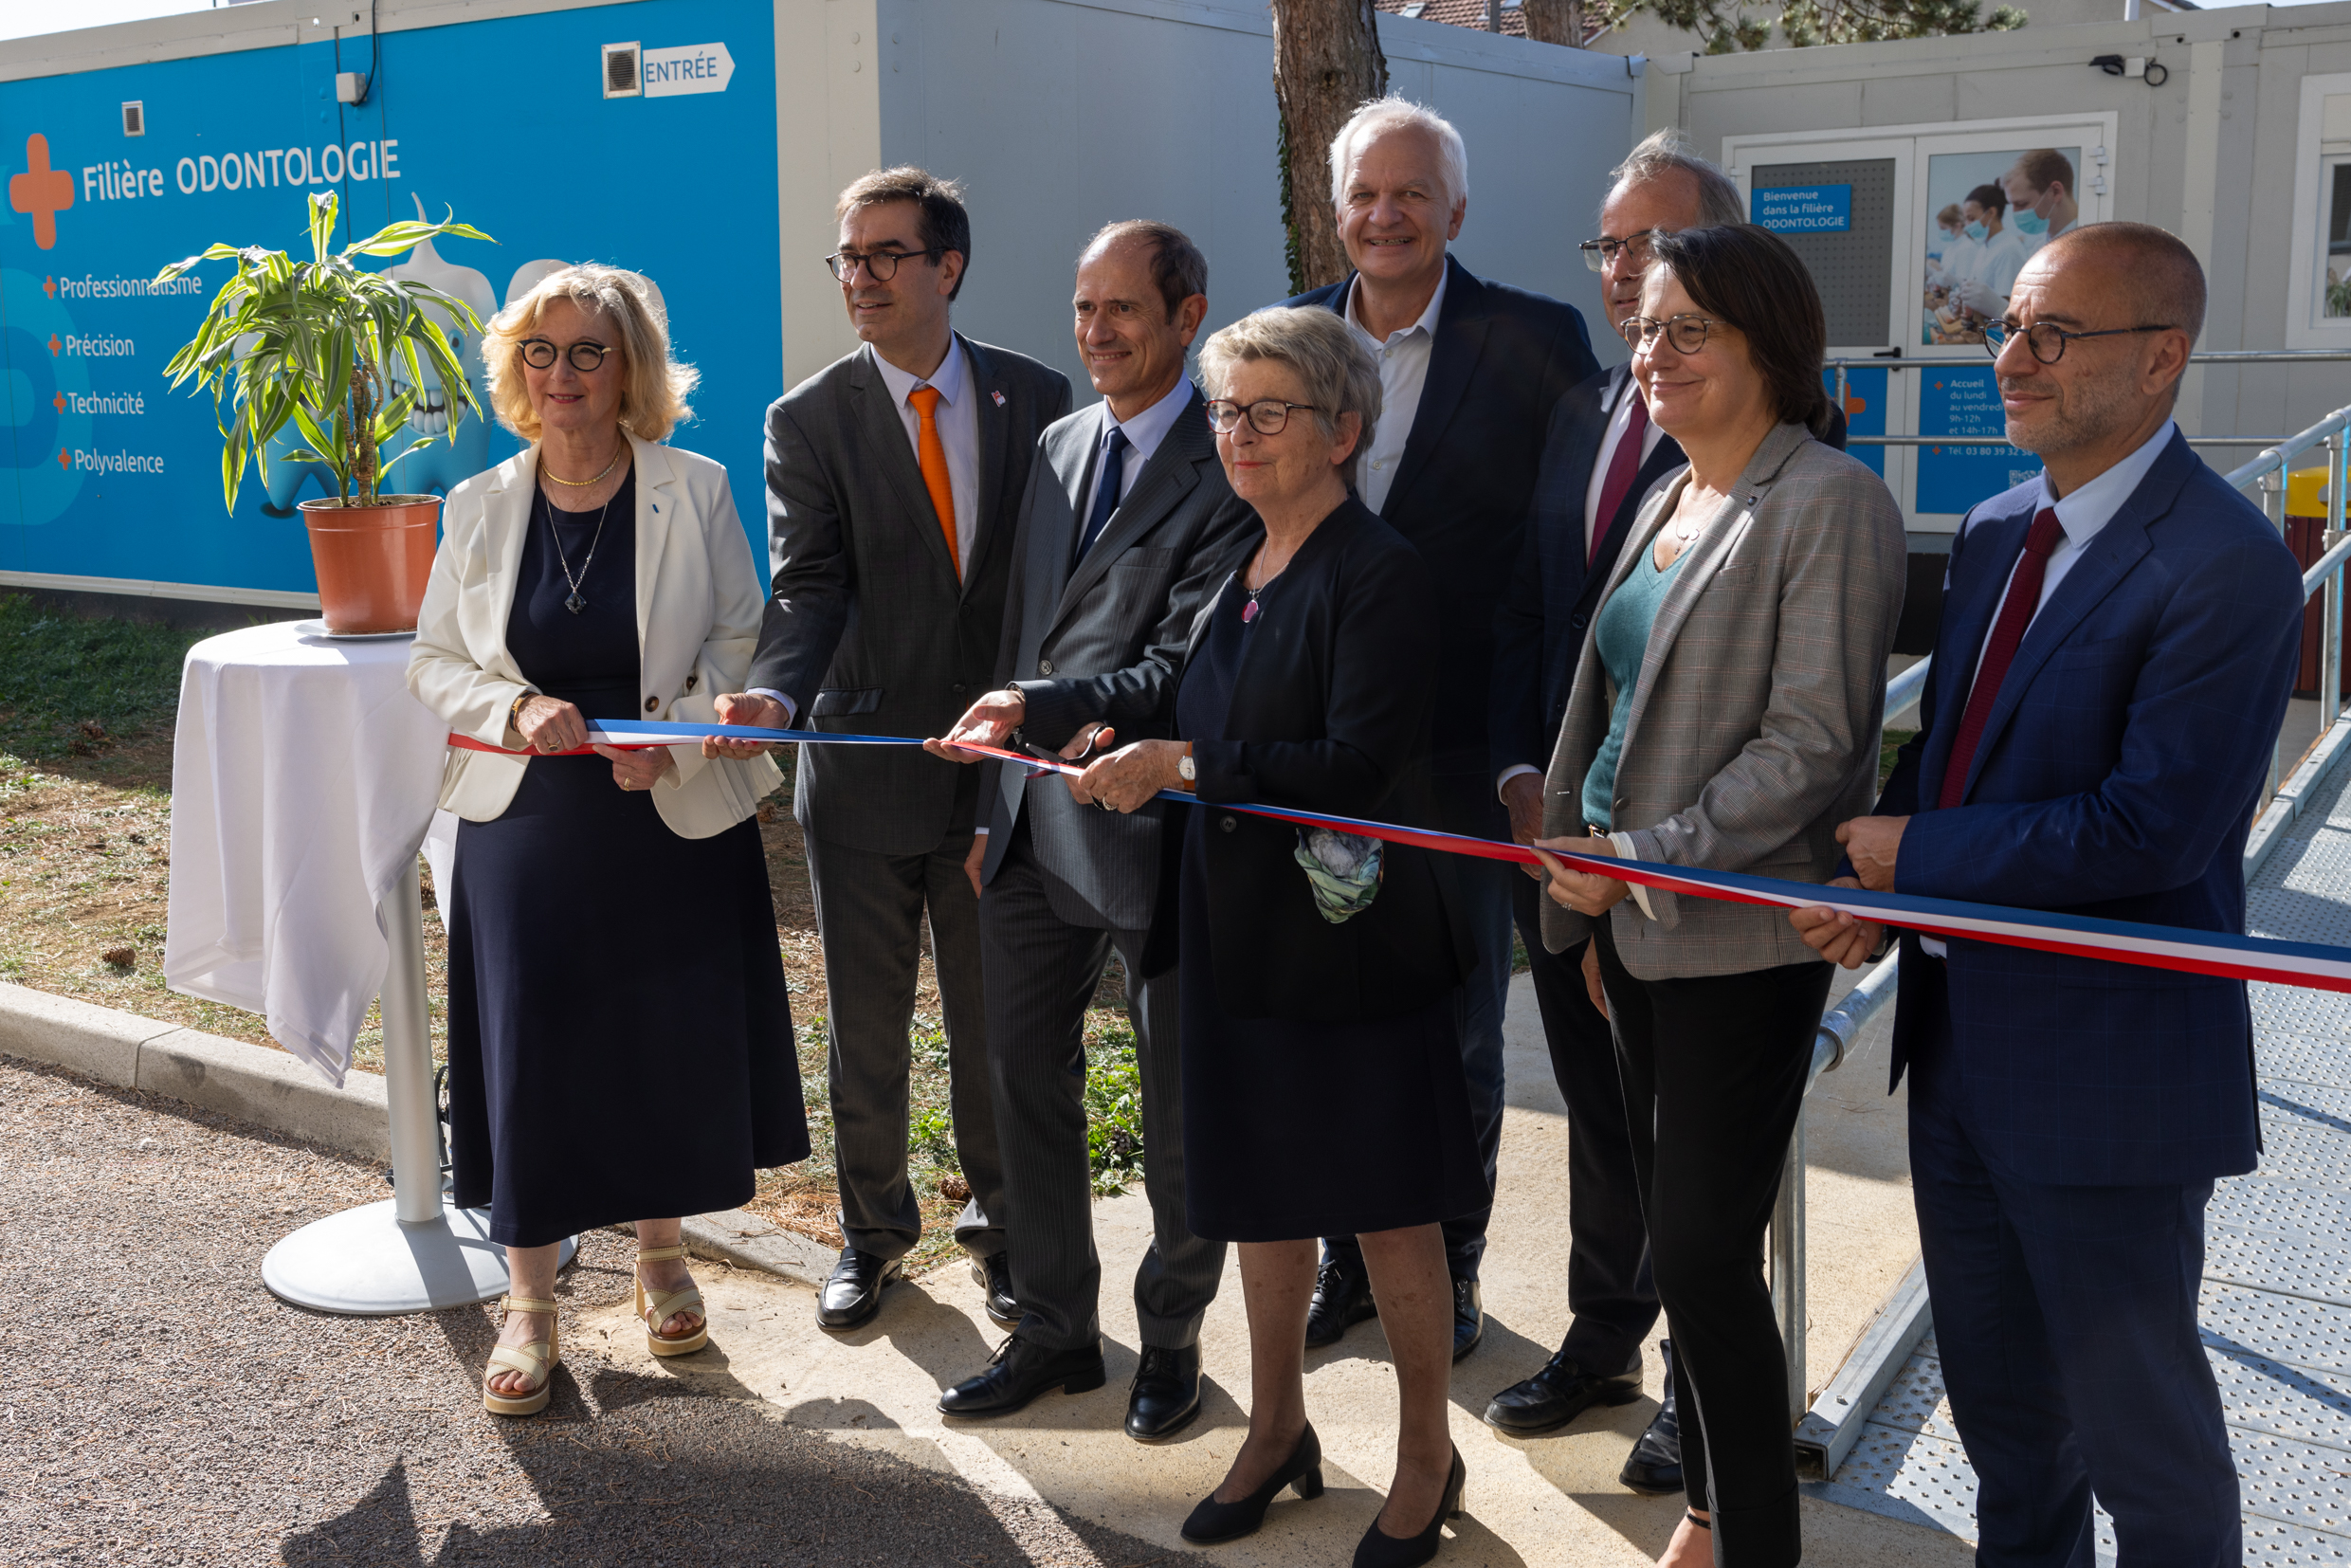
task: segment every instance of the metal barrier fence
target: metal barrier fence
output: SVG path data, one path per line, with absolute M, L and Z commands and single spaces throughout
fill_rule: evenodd
M 2287 467 L 2296 456 L 2323 447 L 2327 462 L 2326 524 L 2322 557 L 2304 574 L 2305 601 L 2323 593 L 2318 738 L 2294 763 L 2281 763 L 2284 736 L 2274 753 L 2248 858 L 2249 871 L 2280 837 L 2303 801 L 2351 751 L 2351 720 L 2343 718 L 2342 679 L 2345 567 L 2351 563 L 2351 536 L 2345 533 L 2346 481 L 2351 479 L 2351 405 L 2293 436 L 2269 442 L 2255 458 L 2222 476 L 2235 489 L 2255 491 L 2266 515 L 2284 535 Z M 1806 1358 L 1804 1199 L 1804 1121 L 1801 1109 L 1787 1155 L 1771 1229 L 1770 1258 L 1773 1301 L 1786 1350 L 1792 1421 L 1801 1418 L 1811 1406 Z M 1806 1088 L 1843 1063 L 1864 1029 L 1895 995 L 1897 958 L 1891 955 L 1873 967 L 1820 1021 Z M 1923 658 L 1887 682 L 1883 722 L 1887 727 L 1919 702 L 1931 661 Z M 2312 358 L 2351 358 L 2351 352 L 2218 353 L 2192 356 L 2198 362 L 2254 363 Z M 1902 366 L 1904 360 L 1832 360 L 1842 379 L 1846 366 Z M 1886 438 L 1882 444 L 1951 443 L 1949 438 Z M 2193 443 L 2203 447 L 2251 444 L 2227 437 Z

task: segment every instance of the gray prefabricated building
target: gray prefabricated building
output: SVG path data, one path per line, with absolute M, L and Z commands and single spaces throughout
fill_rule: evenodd
M 975 228 L 972 271 L 956 317 L 962 331 L 1048 359 L 1086 394 L 1067 309 L 1072 263 L 1085 237 L 1107 220 L 1153 216 L 1184 228 L 1210 258 L 1210 330 L 1289 294 L 1280 218 L 1270 15 L 1263 0 L 776 0 L 778 160 L 787 381 L 816 370 L 853 344 L 832 283 L 814 261 L 833 246 L 832 196 L 865 169 L 912 162 L 966 181 Z M 1378 25 L 1394 92 L 1431 105 L 1459 126 L 1468 149 L 1471 191 L 1467 218 L 1453 250 L 1473 272 L 1567 300 L 1583 312 L 1604 362 L 1625 357 L 1600 323 L 1598 283 L 1574 247 L 1591 234 L 1609 172 L 1644 132 L 1640 64 L 1382 14 Z M 785 38 L 822 40 L 822 48 L 786 49 Z M 1308 198 L 1328 199 L 1320 171 Z
M 727 464 L 749 531 L 759 534 L 760 415 L 770 399 L 855 346 L 824 256 L 835 247 L 834 195 L 870 168 L 912 161 L 966 183 L 975 235 L 957 326 L 1055 364 L 1088 396 L 1069 326 L 1072 262 L 1085 236 L 1114 218 L 1158 217 L 1191 232 L 1211 259 L 1212 327 L 1288 294 L 1280 209 L 1270 17 L 1260 0 L 257 0 L 229 8 L 15 41 L 0 56 L 0 155 L 12 196 L 0 214 L 0 586 L 297 611 L 315 604 L 307 545 L 287 509 L 319 481 L 282 464 L 224 516 L 210 406 L 165 391 L 161 370 L 229 268 L 208 262 L 190 291 L 148 288 L 157 267 L 216 241 L 299 246 L 303 191 L 335 191 L 355 231 L 448 206 L 501 242 L 446 240 L 412 266 L 489 311 L 551 261 L 600 260 L 645 269 L 663 288 L 680 352 L 703 372 L 695 419 L 672 439 Z M 1457 253 L 1478 272 L 1566 299 L 1585 310 L 1604 357 L 1623 353 L 1597 326 L 1597 286 L 1578 256 L 1611 169 L 1641 133 L 1643 77 L 1633 62 L 1383 17 L 1394 88 L 1453 118 L 1469 144 L 1471 197 Z M 469 421 L 455 450 L 441 444 L 401 472 L 410 489 L 441 489 L 515 451 L 514 437 Z M 620 92 L 607 68 L 615 49 L 629 57 Z M 346 72 L 369 84 L 355 103 L 339 90 Z
M 1752 194 L 1759 172 L 1812 164 L 1850 171 L 1874 162 L 1888 169 L 1898 205 L 1886 274 L 1895 280 L 1886 328 L 1872 340 L 1850 330 L 1837 350 L 1980 365 L 1982 350 L 1923 344 L 1908 330 L 1927 227 L 1935 158 L 1983 159 L 2027 148 L 2059 146 L 2078 152 L 2085 218 L 2149 221 L 2181 236 L 2205 264 L 2211 293 L 2201 350 L 2351 349 L 2351 3 L 2293 7 L 2238 6 L 2111 22 L 1936 39 L 1715 56 L 1683 54 L 1648 62 L 1648 127 L 1677 126 L 1736 172 Z M 2284 436 L 2351 401 L 2351 362 L 2322 361 L 2191 370 L 2178 415 L 2189 434 Z M 1923 492 L 1914 458 L 1892 453 L 1887 475 L 1923 535 L 1948 532 L 1958 516 Z M 1897 429 L 1940 433 L 1912 372 L 1913 401 L 1889 387 Z M 2222 469 L 2254 456 L 2248 447 L 2206 449 Z M 2121 74 L 2091 64 L 2105 56 Z

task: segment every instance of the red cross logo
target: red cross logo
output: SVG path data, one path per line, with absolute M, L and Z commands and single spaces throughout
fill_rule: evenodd
M 53 405 L 62 413 L 67 405 L 62 392 L 53 396 Z
M 75 192 L 72 175 L 67 171 L 49 168 L 49 149 L 45 136 L 36 132 L 27 137 L 26 148 L 27 172 L 14 175 L 9 179 L 9 201 L 13 210 L 32 215 L 35 243 L 40 249 L 53 248 L 57 240 L 56 214 L 73 206 Z
M 62 470 L 70 468 L 70 453 L 68 449 L 61 447 L 58 459 Z
M 55 299 L 56 287 L 53 277 L 45 277 L 44 291 L 51 300 Z
M 62 343 L 54 332 L 47 345 L 54 358 L 61 351 Z

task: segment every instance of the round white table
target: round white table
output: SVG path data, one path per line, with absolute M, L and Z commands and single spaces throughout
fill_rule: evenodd
M 405 688 L 410 638 L 337 639 L 313 621 L 256 626 L 205 640 L 187 654 L 175 740 L 166 980 L 173 989 L 264 1015 L 275 1040 L 339 1085 L 370 1003 L 380 996 L 395 1196 L 316 1221 L 279 1242 L 264 1260 L 264 1284 L 282 1299 L 328 1312 L 369 1316 L 433 1309 L 487 1300 L 507 1288 L 504 1249 L 488 1239 L 486 1212 L 457 1210 L 445 1198 L 442 1142 L 433 1094 L 417 855 L 434 823 L 447 732 Z M 454 826 L 443 815 L 431 855 L 445 888 Z

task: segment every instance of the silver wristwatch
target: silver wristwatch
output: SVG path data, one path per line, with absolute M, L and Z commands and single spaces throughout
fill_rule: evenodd
M 1195 759 L 1189 752 L 1179 757 L 1177 771 L 1180 778 L 1187 783 L 1196 782 Z

